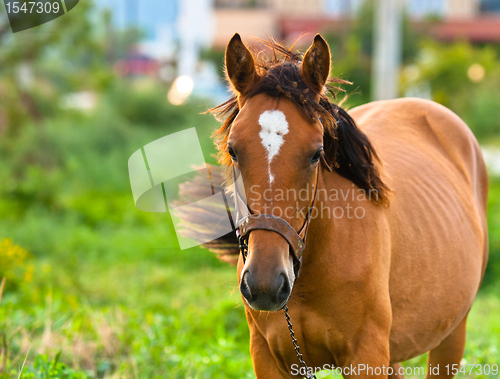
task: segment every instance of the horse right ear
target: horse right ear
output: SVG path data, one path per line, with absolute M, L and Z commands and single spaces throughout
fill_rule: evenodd
M 237 32 L 231 39 L 226 49 L 225 56 L 225 60 L 226 72 L 229 80 L 238 93 L 244 93 L 247 88 L 253 83 L 256 75 L 254 59 L 251 53 L 243 43 L 239 34 Z
M 302 74 L 305 80 L 320 92 L 324 89 L 323 88 L 327 81 L 330 74 L 330 66 L 331 56 L 329 47 L 326 41 L 322 38 L 320 34 L 317 34 L 314 39 L 313 43 L 304 55 L 302 66 Z

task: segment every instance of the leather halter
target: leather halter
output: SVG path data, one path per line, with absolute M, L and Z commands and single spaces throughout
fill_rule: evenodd
M 233 167 L 233 177 L 235 204 L 236 222 L 236 235 L 238 239 L 240 252 L 245 263 L 248 252 L 248 238 L 251 231 L 256 230 L 267 230 L 277 233 L 283 237 L 289 245 L 289 249 L 294 261 L 294 272 L 296 280 L 300 274 L 302 263 L 302 256 L 305 249 L 305 243 L 310 220 L 311 213 L 315 206 L 317 195 L 320 169 L 318 164 L 313 199 L 306 215 L 303 226 L 298 232 L 286 221 L 283 218 L 267 214 L 252 214 L 245 201 L 241 197 L 238 190 L 238 183 L 234 166 Z M 332 171 L 323 153 L 321 156 L 321 162 L 327 171 Z

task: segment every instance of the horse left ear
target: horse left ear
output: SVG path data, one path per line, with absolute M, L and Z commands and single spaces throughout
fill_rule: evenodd
M 226 72 L 229 80 L 233 86 L 240 94 L 245 92 L 245 91 L 255 79 L 256 72 L 254 60 L 252 54 L 243 43 L 239 34 L 237 32 L 229 42 L 225 54 L 225 60 Z
M 302 69 L 302 74 L 305 80 L 320 92 L 323 90 L 324 85 L 325 85 L 330 74 L 330 64 L 331 58 L 329 46 L 320 34 L 316 34 L 313 43 L 307 51 L 304 56 L 301 71 Z

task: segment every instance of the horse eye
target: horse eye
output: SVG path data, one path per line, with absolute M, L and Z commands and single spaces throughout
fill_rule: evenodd
M 228 152 L 232 159 L 235 161 L 237 160 L 236 154 L 235 153 L 231 146 L 228 147 Z
M 312 163 L 314 163 L 318 162 L 321 157 L 321 156 L 323 152 L 323 148 L 322 148 L 318 150 L 314 155 L 311 160 Z

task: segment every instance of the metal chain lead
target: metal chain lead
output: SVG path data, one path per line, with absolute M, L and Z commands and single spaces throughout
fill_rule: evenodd
M 288 308 L 286 304 L 284 308 L 284 311 L 290 334 L 300 365 L 302 367 L 305 369 L 307 379 L 316 379 L 316 376 L 313 374 L 308 375 L 308 367 L 303 359 L 303 355 L 300 353 L 300 349 L 298 345 L 297 340 L 295 336 L 289 314 L 288 313 Z

